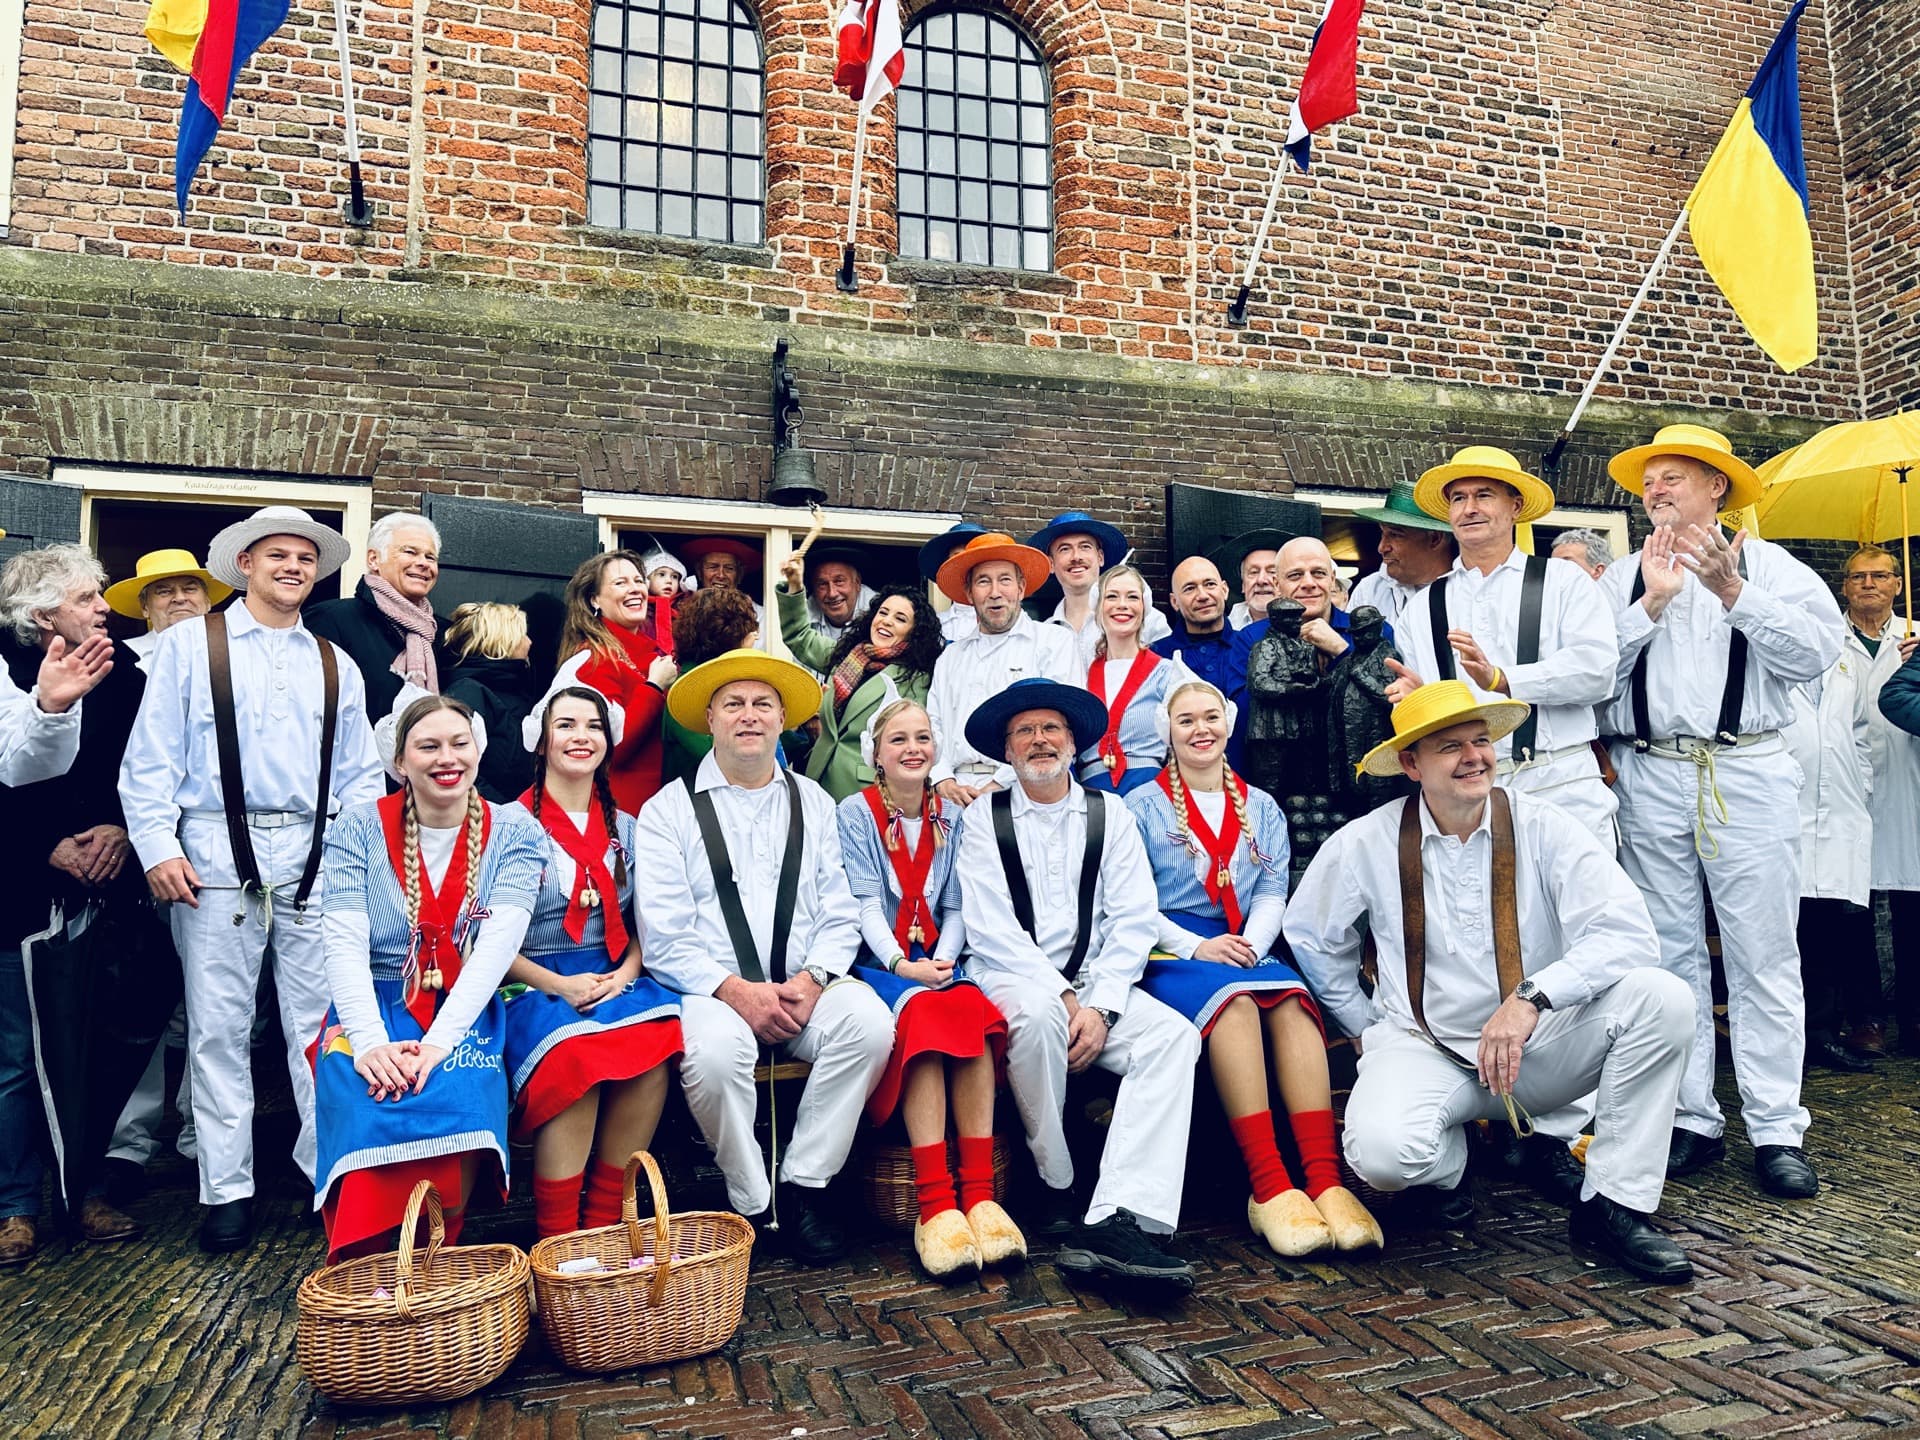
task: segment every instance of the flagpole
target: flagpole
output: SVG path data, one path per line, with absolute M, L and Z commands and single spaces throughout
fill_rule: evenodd
M 1565 426 L 1543 458 L 1542 468 L 1550 472 L 1555 470 L 1566 447 L 1585 410 L 1609 368 L 1633 320 L 1649 295 L 1687 221 L 1688 209 L 1683 205 L 1596 366 Z
M 840 268 L 836 276 L 836 288 L 845 293 L 856 293 L 858 288 L 854 265 L 854 246 L 860 197 L 868 111 L 868 107 L 863 99 L 858 112 L 851 190 L 849 200 L 844 244 Z
M 1253 280 L 1275 216 L 1288 156 L 1284 148 L 1278 154 L 1265 208 L 1257 229 L 1236 296 L 1227 313 L 1226 322 L 1232 328 L 1243 328 L 1247 322 L 1247 307 Z
M 340 57 L 346 145 L 349 169 L 349 194 L 346 212 L 348 224 L 363 228 L 371 222 L 362 179 L 355 99 L 353 85 L 346 0 L 333 0 L 337 40 Z

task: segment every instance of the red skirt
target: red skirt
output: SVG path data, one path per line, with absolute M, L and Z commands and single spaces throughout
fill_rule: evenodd
M 906 1065 L 919 1055 L 931 1053 L 967 1060 L 991 1051 L 997 1071 L 1003 1062 L 1008 1023 L 987 996 L 975 984 L 959 982 L 935 991 L 863 965 L 859 972 L 892 1007 L 896 1019 L 895 1042 L 886 1067 L 867 1103 L 868 1117 L 876 1126 L 890 1119 L 899 1103 Z

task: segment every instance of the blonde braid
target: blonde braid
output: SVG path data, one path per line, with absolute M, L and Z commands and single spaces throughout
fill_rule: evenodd
M 1183 777 L 1177 763 L 1170 763 L 1166 768 L 1169 779 L 1170 797 L 1175 814 L 1177 827 L 1174 838 L 1191 851 L 1192 845 L 1189 817 L 1187 793 Z
M 470 916 L 478 907 L 477 884 L 484 847 L 484 829 L 485 803 L 476 788 L 469 791 L 467 823 L 467 858 L 465 880 L 465 908 Z
M 420 845 L 418 817 L 412 787 L 407 786 L 403 807 L 403 881 L 407 924 L 410 938 L 419 928 L 422 901 L 420 875 Z

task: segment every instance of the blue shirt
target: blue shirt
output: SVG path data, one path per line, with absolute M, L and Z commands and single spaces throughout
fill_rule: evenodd
M 1153 652 L 1169 659 L 1177 655 L 1187 667 L 1216 688 L 1240 709 L 1228 746 L 1228 762 L 1238 771 L 1242 766 L 1248 711 L 1246 700 L 1247 664 L 1252 642 L 1243 638 L 1255 630 L 1264 633 L 1266 621 L 1242 631 L 1226 624 L 1219 632 L 1200 635 L 1189 634 L 1184 617 L 1174 616 L 1171 634 L 1152 645 Z

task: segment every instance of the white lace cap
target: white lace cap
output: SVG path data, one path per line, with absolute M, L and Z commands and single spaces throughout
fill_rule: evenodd
M 397 752 L 399 719 L 413 703 L 433 693 L 409 682 L 403 684 L 389 713 L 374 724 L 373 729 L 377 755 L 381 758 L 387 774 L 396 781 L 401 780 Z M 476 712 L 472 715 L 471 722 L 477 756 L 483 755 L 488 743 L 488 736 L 484 718 Z

